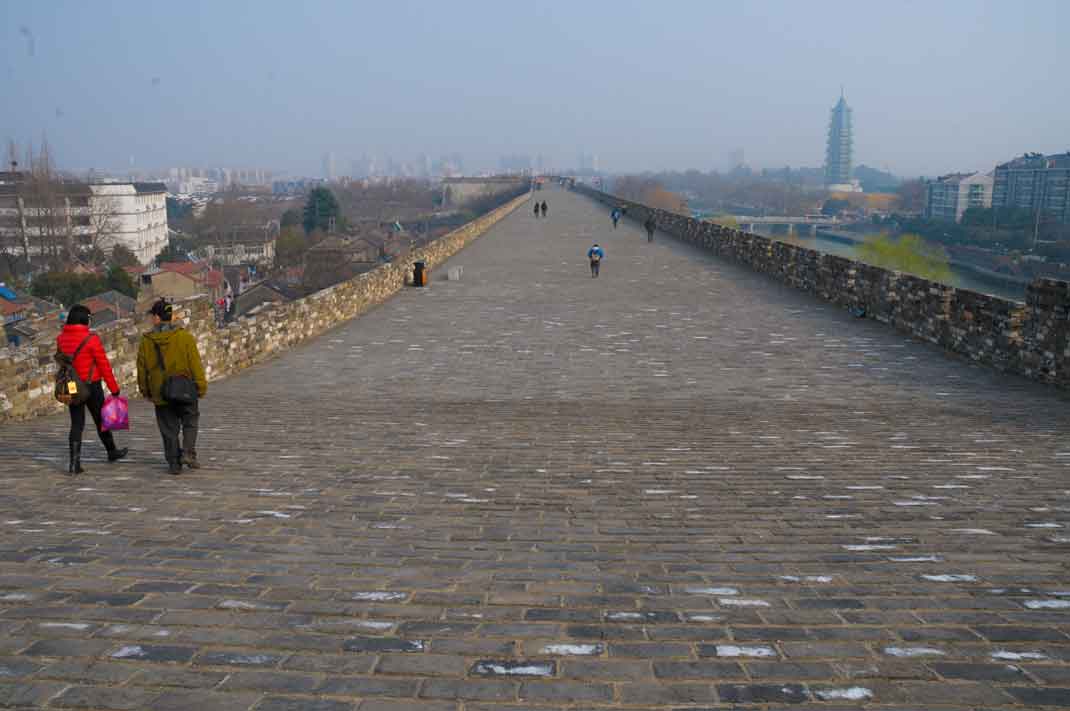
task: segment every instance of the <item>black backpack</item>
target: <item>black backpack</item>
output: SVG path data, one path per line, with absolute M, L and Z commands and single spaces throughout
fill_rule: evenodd
M 59 367 L 56 375 L 54 391 L 55 399 L 64 404 L 71 406 L 81 405 L 89 399 L 89 388 L 86 382 L 79 377 L 73 363 L 83 347 L 96 334 L 89 334 L 78 346 L 71 355 L 64 354 L 58 347 L 54 357 Z M 90 366 L 89 377 L 91 382 L 95 366 L 95 361 Z

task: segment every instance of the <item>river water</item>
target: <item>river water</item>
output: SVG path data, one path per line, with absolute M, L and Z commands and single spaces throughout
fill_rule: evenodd
M 777 240 L 822 252 L 860 261 L 864 261 L 861 257 L 859 248 L 855 245 L 828 238 L 820 235 L 814 236 L 806 232 L 789 235 L 782 232 L 772 233 L 765 227 L 758 227 L 754 232 Z M 997 296 L 1017 301 L 1025 301 L 1025 286 L 991 279 L 984 279 L 972 272 L 952 265 L 952 286 Z M 874 233 L 857 235 L 857 239 L 865 241 L 882 235 Z

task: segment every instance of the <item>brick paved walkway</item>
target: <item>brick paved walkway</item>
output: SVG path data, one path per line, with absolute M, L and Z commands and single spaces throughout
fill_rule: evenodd
M 85 477 L 62 477 L 65 417 L 2 427 L 0 439 L 0 708 L 401 710 L 791 708 L 980 709 L 1070 707 L 1070 400 L 1045 389 L 975 367 L 662 238 L 651 246 L 630 222 L 613 231 L 604 210 L 578 196 L 549 190 L 550 219 L 537 221 L 523 208 L 456 258 L 464 279 L 406 292 L 364 317 L 266 365 L 213 386 L 204 404 L 202 457 L 211 468 L 168 479 L 150 412 L 137 406 L 130 461 L 108 467 L 94 441 Z M 590 279 L 583 254 L 595 238 L 608 252 L 600 279 Z

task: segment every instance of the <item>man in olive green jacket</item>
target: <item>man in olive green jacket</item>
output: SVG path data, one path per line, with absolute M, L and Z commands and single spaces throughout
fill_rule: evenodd
M 207 382 L 195 339 L 186 329 L 172 324 L 172 306 L 161 299 L 154 303 L 150 311 L 154 328 L 142 337 L 137 358 L 138 387 L 142 396 L 153 401 L 170 474 L 177 475 L 181 473 L 183 464 L 192 469 L 200 468 L 196 449 L 199 415 L 198 401 L 188 405 L 169 404 L 162 396 L 162 389 L 167 376 L 184 375 L 190 377 L 196 385 L 199 399 L 207 393 Z M 181 448 L 179 444 L 179 432 L 183 438 Z M 160 354 L 164 360 L 161 369 Z

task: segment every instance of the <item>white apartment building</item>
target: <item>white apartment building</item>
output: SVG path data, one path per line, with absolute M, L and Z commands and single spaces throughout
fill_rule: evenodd
M 925 216 L 928 219 L 959 222 L 967 209 L 975 207 L 988 208 L 992 206 L 992 201 L 994 178 L 992 174 L 975 173 L 973 174 L 959 173 L 942 176 L 928 183 Z
M 165 185 L 156 182 L 112 183 L 57 183 L 51 190 L 48 202 L 19 175 L 5 174 L 12 179 L 0 183 L 0 249 L 18 253 L 28 252 L 32 255 L 46 254 L 46 240 L 60 239 L 78 248 L 87 247 L 95 241 L 106 252 L 120 244 L 131 250 L 142 264 L 149 264 L 168 244 L 168 233 Z

